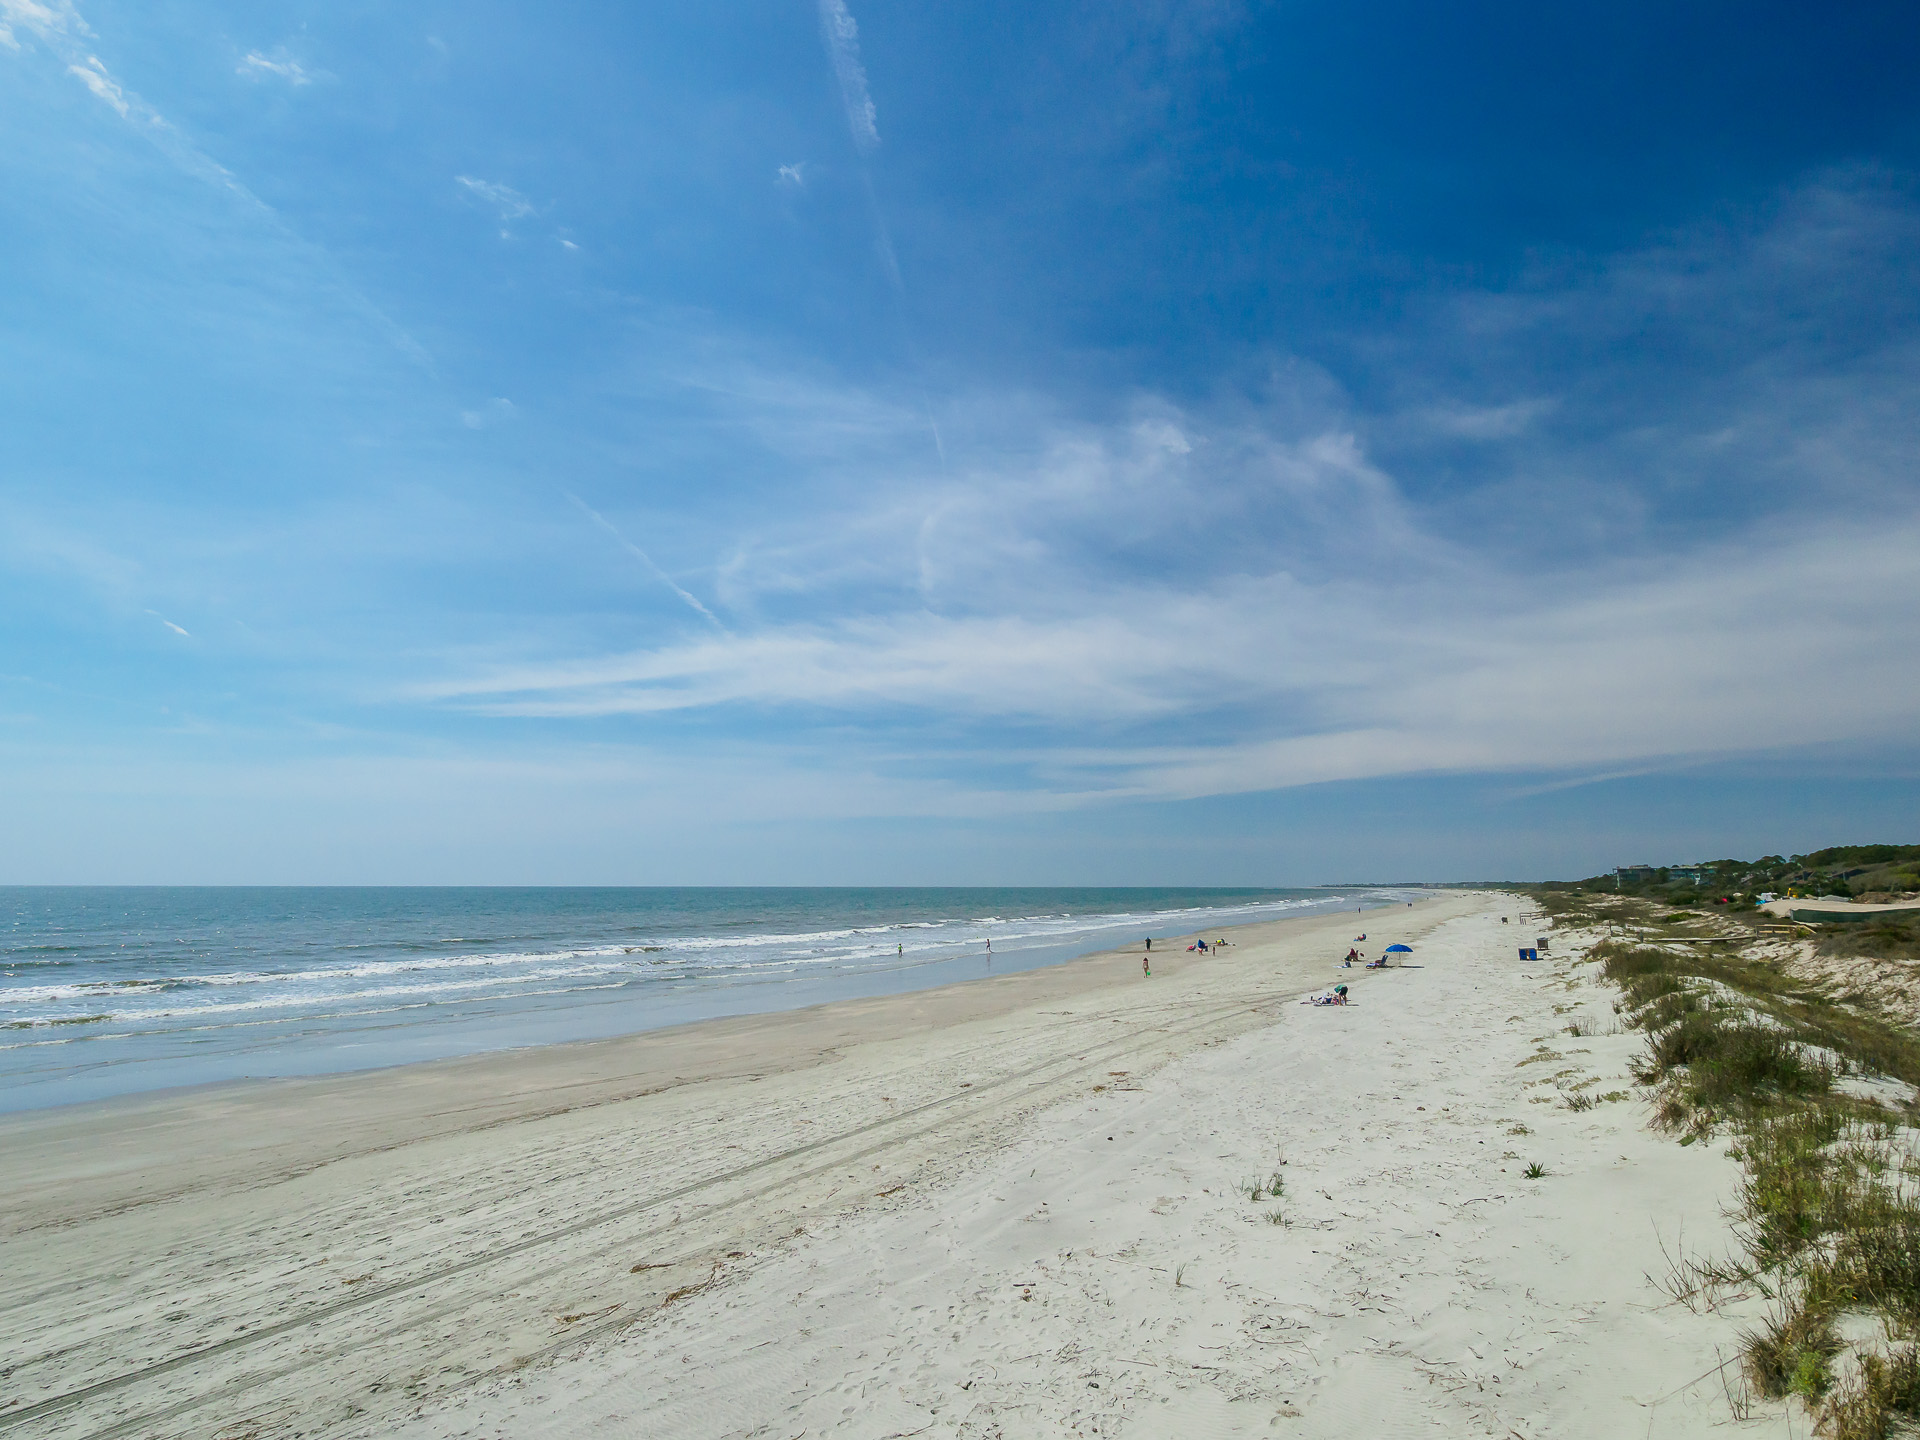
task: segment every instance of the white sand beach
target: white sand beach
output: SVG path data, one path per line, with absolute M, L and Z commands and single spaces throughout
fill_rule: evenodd
M 582 1045 L 9 1118 L 0 1128 L 5 1210 L 0 1434 L 43 1436 L 737 1436 L 1401 1434 L 1682 1435 L 1729 1422 L 1718 1366 L 1733 1355 L 1734 1319 L 1680 1309 L 1653 1285 L 1667 1248 L 1718 1249 L 1736 1166 L 1717 1150 L 1649 1136 L 1637 1102 L 1566 1110 L 1565 1087 L 1619 1092 L 1636 1036 L 1567 1036 L 1572 1015 L 1610 1019 L 1608 998 L 1562 945 L 1535 967 L 1518 964 L 1514 897 L 1449 893 L 1411 908 L 1247 926 L 1214 958 L 1161 941 L 1150 981 L 1132 951 L 937 991 Z M 1333 968 L 1357 928 L 1415 947 L 1408 968 L 1378 973 Z M 1310 1008 L 1298 996 L 1342 980 L 1354 1005 Z M 1240 1183 L 1279 1173 L 1283 1196 L 1251 1200 Z

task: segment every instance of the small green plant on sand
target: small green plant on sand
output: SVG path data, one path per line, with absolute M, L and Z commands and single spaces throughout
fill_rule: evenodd
M 1543 1164 L 1536 1162 L 1530 1162 L 1523 1170 L 1524 1178 L 1535 1179 L 1546 1177 L 1547 1171 Z
M 1809 1350 L 1801 1353 L 1793 1375 L 1789 1383 L 1789 1390 L 1811 1401 L 1817 1401 L 1830 1387 L 1831 1381 L 1830 1368 L 1827 1358 L 1817 1352 Z
M 1246 1193 L 1251 1200 L 1257 1202 L 1270 1198 L 1277 1199 L 1282 1197 L 1284 1192 L 1284 1177 L 1280 1169 L 1287 1164 L 1283 1151 L 1277 1155 L 1274 1169 L 1264 1178 L 1256 1176 L 1242 1179 L 1237 1188 Z
M 1284 1190 L 1284 1177 L 1276 1170 L 1266 1178 L 1250 1177 L 1242 1180 L 1238 1188 L 1247 1194 L 1250 1200 L 1257 1202 L 1270 1198 L 1280 1198 Z

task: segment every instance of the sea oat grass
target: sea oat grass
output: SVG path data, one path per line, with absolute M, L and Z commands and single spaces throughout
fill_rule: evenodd
M 1670 1295 L 1695 1305 L 1703 1294 L 1757 1291 L 1774 1302 L 1767 1319 L 1743 1337 L 1742 1360 L 1748 1386 L 1735 1410 L 1755 1395 L 1777 1399 L 1795 1395 L 1816 1412 L 1819 1433 L 1856 1440 L 1920 1431 L 1920 1169 L 1915 1133 L 1920 1107 L 1894 1097 L 1849 1093 L 1838 1083 L 1846 1075 L 1886 1076 L 1920 1087 L 1920 1035 L 1867 1006 L 1807 986 L 1765 953 L 1743 954 L 1738 947 L 1760 937 L 1740 930 L 1725 950 L 1606 940 L 1588 952 L 1620 994 L 1616 1012 L 1647 1035 L 1645 1048 L 1632 1064 L 1635 1079 L 1651 1090 L 1652 1123 L 1690 1145 L 1725 1128 L 1733 1133 L 1728 1155 L 1743 1167 L 1734 1218 L 1739 1253 L 1717 1262 L 1678 1261 L 1665 1285 Z M 1655 928 L 1661 915 L 1640 901 L 1593 907 L 1605 920 Z M 1837 1322 L 1846 1317 L 1878 1319 L 1889 1342 L 1842 1344 Z
M 1920 1358 L 1912 1344 L 1904 1344 L 1881 1354 L 1863 1354 L 1856 1372 L 1836 1387 L 1821 1412 L 1822 1431 L 1832 1440 L 1885 1440 L 1896 1434 L 1912 1432 L 1915 1420 L 1920 1418 Z

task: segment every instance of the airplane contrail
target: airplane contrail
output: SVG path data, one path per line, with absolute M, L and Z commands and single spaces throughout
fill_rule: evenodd
M 865 72 L 859 55 L 857 26 L 843 0 L 819 0 L 819 11 L 823 37 L 839 84 L 851 134 L 856 147 L 863 156 L 870 155 L 880 142 L 877 126 L 877 112 L 869 92 Z
M 677 583 L 658 565 L 646 551 L 626 538 L 616 527 L 572 492 L 562 492 L 596 525 L 627 551 L 642 562 L 656 579 L 673 591 L 679 598 L 722 633 L 727 633 L 726 627 L 700 600 Z
M 862 161 L 861 174 L 873 229 L 875 248 L 883 270 L 895 296 L 897 317 L 908 353 L 916 369 L 920 369 L 906 318 L 904 281 L 868 163 L 880 144 L 876 111 L 859 51 L 857 25 L 844 0 L 817 0 L 823 40 L 840 89 L 851 138 Z M 928 427 L 941 468 L 945 469 L 947 461 L 943 440 L 923 378 L 920 387 Z

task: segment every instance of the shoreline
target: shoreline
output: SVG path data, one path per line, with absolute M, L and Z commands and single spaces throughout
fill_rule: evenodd
M 646 1315 L 722 1265 L 872 1199 L 952 1180 L 1062 1099 L 1133 1082 L 1181 1056 L 1274 1022 L 1303 991 L 1326 987 L 1359 917 L 1346 911 L 1240 926 L 1225 954 L 1191 955 L 1171 936 L 1148 982 L 1132 949 L 933 990 L 642 1034 L 313 1080 L 268 1082 L 3 1116 L 0 1349 L 15 1357 L 0 1426 L 61 1439 L 110 1432 L 109 1416 L 150 1437 L 196 1434 L 236 1419 L 235 1404 L 295 1407 L 309 1435 L 393 1421 L 392 1403 L 440 1393 Z M 1480 896 L 1448 896 L 1401 908 L 1397 930 L 1414 944 L 1453 914 L 1491 903 Z
M 912 954 L 769 977 L 720 971 L 691 982 L 628 985 L 420 999 L 396 995 L 387 1008 L 335 1015 L 288 1013 L 237 1022 L 190 1043 L 191 1030 L 125 1034 L 59 1030 L 78 1019 L 1 1026 L 0 1115 L 202 1090 L 222 1084 L 328 1078 L 556 1045 L 628 1038 L 712 1020 L 743 1019 L 853 1000 L 877 999 L 971 982 L 980 977 L 984 935 Z M 1114 926 L 1107 924 L 1067 939 L 1015 933 L 993 958 L 992 974 L 1012 974 L 1057 966 L 1114 949 Z M 1399 909 L 1406 896 L 1393 901 L 1336 895 L 1285 901 L 1276 915 L 1248 919 L 1173 910 L 1136 917 L 1146 930 L 1180 920 L 1214 928 L 1339 913 L 1348 905 Z
M 93 1156 L 88 1188 L 101 1188 L 102 1169 L 149 1174 L 157 1159 L 190 1136 L 203 1179 L 246 1164 L 250 1180 L 264 1158 L 267 1174 L 305 1168 L 394 1143 L 396 1132 L 421 1140 L 639 1098 L 678 1086 L 800 1071 L 818 1066 L 849 1045 L 885 1042 L 1140 983 L 1140 950 L 1104 949 L 1047 965 L 920 989 L 818 1002 L 807 1006 L 701 1019 L 609 1037 L 552 1042 L 319 1075 L 224 1080 L 0 1114 L 0 1148 L 12 1172 L 0 1185 L 8 1209 L 53 1190 L 79 1214 L 94 1214 L 165 1190 L 151 1183 L 88 1202 L 63 1174 L 61 1151 L 83 1142 Z M 1188 955 L 1185 948 L 1198 935 L 1226 935 L 1235 949 L 1321 929 L 1344 930 L 1356 917 L 1345 911 L 1293 916 L 1166 937 L 1154 955 L 1162 981 L 1217 957 Z M 292 1125 L 331 1137 L 316 1148 L 310 1134 L 292 1142 L 297 1154 L 274 1161 L 286 1142 L 260 1142 Z M 1398 909 L 1421 914 L 1424 900 Z

